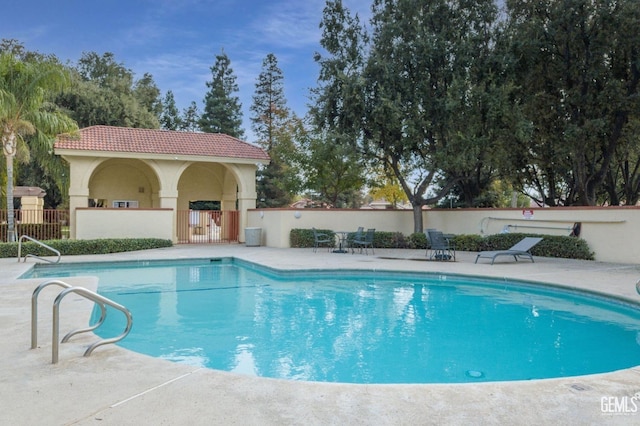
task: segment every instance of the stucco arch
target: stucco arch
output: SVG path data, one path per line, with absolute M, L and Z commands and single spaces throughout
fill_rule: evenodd
M 106 207 L 111 207 L 114 201 L 121 200 L 134 200 L 139 208 L 153 208 L 158 207 L 158 194 L 160 187 L 160 180 L 155 170 L 144 161 L 135 159 L 116 158 L 102 161 L 94 168 L 88 183 L 89 192 L 88 199 L 102 199 L 108 201 Z
M 232 192 L 237 194 L 236 198 L 239 210 L 244 211 L 255 208 L 257 195 L 255 176 L 257 169 L 257 164 L 228 164 L 227 169 L 228 173 L 234 176 L 237 187 L 231 187 L 232 180 L 229 178 L 226 182 L 228 186 L 225 187 L 225 192 L 228 196 L 227 200 L 231 200 L 230 196 Z
M 177 188 L 179 194 L 177 204 L 178 210 L 187 210 L 189 207 L 189 201 L 202 200 L 209 200 L 222 201 L 224 189 L 225 169 L 222 164 L 208 163 L 192 163 L 183 170 L 178 181 Z

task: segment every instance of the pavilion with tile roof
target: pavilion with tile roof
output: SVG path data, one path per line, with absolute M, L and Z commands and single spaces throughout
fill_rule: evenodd
M 86 239 L 101 236 L 105 238 L 120 238 L 119 233 L 140 237 L 160 237 L 170 235 L 175 243 L 184 239 L 178 226 L 178 211 L 188 211 L 190 202 L 203 200 L 219 202 L 221 212 L 238 210 L 240 241 L 244 241 L 243 229 L 246 223 L 246 211 L 256 207 L 256 173 L 258 166 L 269 164 L 269 157 L 265 151 L 256 146 L 224 134 L 201 133 L 148 129 L 127 128 L 99 125 L 81 129 L 77 135 L 58 137 L 54 149 L 70 166 L 69 190 L 70 238 Z M 171 217 L 171 229 L 167 230 L 169 218 Z M 119 207 L 136 207 L 130 209 Z

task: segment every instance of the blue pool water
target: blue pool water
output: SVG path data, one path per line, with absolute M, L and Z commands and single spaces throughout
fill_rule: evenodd
M 132 332 L 119 345 L 135 351 L 178 362 L 258 376 L 300 380 L 354 383 L 451 383 L 534 379 L 572 376 L 612 371 L 640 365 L 640 307 L 596 296 L 522 283 L 498 282 L 460 276 L 352 271 L 319 271 L 279 272 L 234 259 L 208 259 L 194 261 L 125 263 L 74 267 L 55 265 L 36 268 L 30 277 L 99 276 L 99 292 L 131 309 L 134 321 Z M 119 311 L 112 311 L 98 333 L 105 338 L 118 335 L 125 326 Z

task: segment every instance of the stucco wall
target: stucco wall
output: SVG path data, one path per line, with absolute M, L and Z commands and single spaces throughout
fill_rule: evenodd
M 413 232 L 413 211 L 405 210 L 400 211 L 382 210 L 318 209 L 264 209 L 266 210 L 248 210 L 248 227 L 262 227 L 262 242 L 265 246 L 284 248 L 289 247 L 289 237 L 291 229 L 309 229 L 313 227 L 320 229 L 328 229 L 336 231 L 354 231 L 360 226 L 366 228 L 374 228 L 379 231 L 401 232 L 407 235 Z
M 125 238 L 148 238 L 173 239 L 174 221 L 173 209 L 120 209 L 102 208 L 100 209 L 76 209 L 76 239 Z
M 489 235 L 501 232 L 506 228 L 511 232 L 559 235 L 569 235 L 575 223 L 581 222 L 580 237 L 587 242 L 596 255 L 596 260 L 623 263 L 640 263 L 640 207 L 600 207 L 572 208 L 543 208 L 524 211 L 520 209 L 459 209 L 427 210 L 423 212 L 423 228 L 435 228 L 447 233 Z M 354 230 L 359 226 L 375 228 L 381 231 L 397 231 L 409 236 L 413 231 L 413 212 L 406 210 L 361 210 L 269 209 L 263 210 L 257 209 L 248 211 L 248 227 L 262 227 L 262 243 L 267 246 L 284 248 L 289 246 L 289 238 L 290 230 L 296 228 L 308 229 L 312 227 L 335 230 Z
M 501 232 L 506 228 L 511 232 L 563 235 L 569 235 L 575 223 L 581 223 L 580 235 L 595 253 L 597 261 L 640 264 L 640 207 L 617 207 L 595 208 L 570 208 L 532 209 L 532 216 L 520 209 L 473 209 L 427 210 L 423 212 L 423 228 L 436 228 L 447 233 L 489 235 Z M 413 212 L 409 210 L 275 209 L 254 209 L 248 211 L 246 227 L 261 227 L 261 245 L 282 248 L 289 247 L 290 230 L 295 228 L 308 229 L 313 227 L 338 231 L 351 231 L 360 226 L 381 231 L 400 232 L 407 236 L 413 232 Z M 151 237 L 172 239 L 174 227 L 173 209 L 77 209 L 76 216 L 78 231 L 76 238 L 81 239 L 135 237 Z M 244 242 L 244 227 L 240 228 L 240 241 Z

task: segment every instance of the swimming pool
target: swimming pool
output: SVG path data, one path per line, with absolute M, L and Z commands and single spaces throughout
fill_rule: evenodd
M 451 383 L 564 377 L 618 370 L 640 365 L 640 307 L 583 293 L 563 291 L 544 286 L 448 275 L 355 271 L 311 271 L 281 272 L 233 259 L 206 259 L 196 261 L 87 264 L 76 267 L 57 265 L 35 268 L 33 277 L 95 275 L 100 278 L 99 292 L 131 309 L 134 319 L 133 331 L 120 345 L 135 351 L 180 362 L 246 374 L 287 379 L 355 383 Z M 123 330 L 118 315 L 110 315 L 100 335 L 110 336 Z

